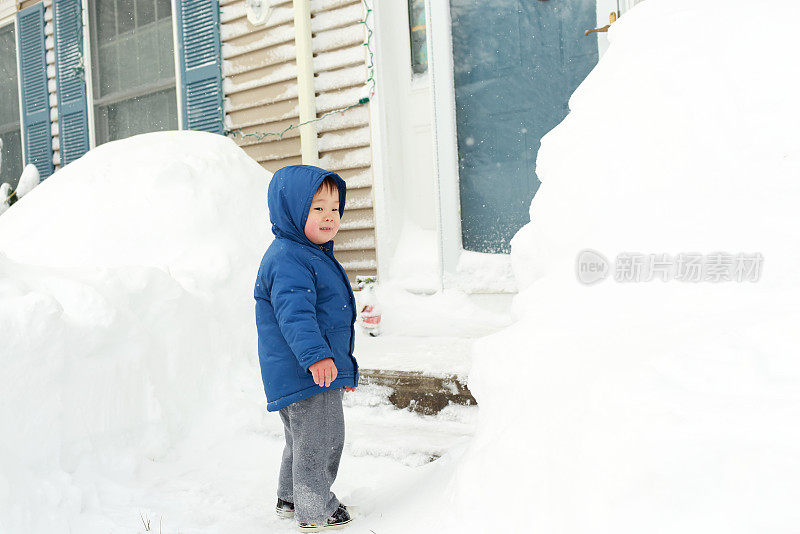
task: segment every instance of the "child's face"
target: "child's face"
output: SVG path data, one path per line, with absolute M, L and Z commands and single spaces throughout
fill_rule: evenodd
M 314 195 L 306 224 L 304 229 L 306 237 L 315 244 L 322 244 L 332 240 L 338 231 L 340 225 L 339 202 L 339 196 L 338 189 L 334 188 L 330 189 L 323 187 Z

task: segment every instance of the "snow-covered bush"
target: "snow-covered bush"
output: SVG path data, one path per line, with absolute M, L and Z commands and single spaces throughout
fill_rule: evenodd
M 19 179 L 17 188 L 13 190 L 10 184 L 6 183 L 0 184 L 0 214 L 4 213 L 15 202 L 31 191 L 35 187 L 40 183 L 40 176 L 37 167 L 32 164 L 28 164 L 23 170 L 23 172 Z M 0 149 L 2 149 L 2 144 L 0 141 Z

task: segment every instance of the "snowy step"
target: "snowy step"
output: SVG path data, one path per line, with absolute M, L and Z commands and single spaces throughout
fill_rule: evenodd
M 457 376 L 462 382 L 466 383 L 471 365 L 470 354 L 474 338 L 452 335 L 437 335 L 419 336 L 388 334 L 372 337 L 364 334 L 360 329 L 356 330 L 356 356 L 361 368 L 391 371 L 421 372 L 429 376 Z
M 369 456 L 389 458 L 409 466 L 416 466 L 436 460 L 451 448 L 468 441 L 474 434 L 478 410 L 477 406 L 452 405 L 444 408 L 435 415 L 424 415 L 395 407 L 388 399 L 392 389 L 384 386 L 361 385 L 356 391 L 345 395 L 346 441 L 346 453 L 354 457 Z

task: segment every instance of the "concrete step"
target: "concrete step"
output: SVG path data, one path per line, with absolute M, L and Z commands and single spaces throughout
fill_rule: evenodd
M 464 381 L 458 376 L 449 374 L 434 376 L 416 371 L 387 370 L 383 369 L 360 369 L 360 384 L 386 387 L 391 391 L 387 399 L 395 406 L 402 409 L 408 408 L 412 411 L 426 415 L 435 415 L 450 404 L 469 406 L 478 404 Z

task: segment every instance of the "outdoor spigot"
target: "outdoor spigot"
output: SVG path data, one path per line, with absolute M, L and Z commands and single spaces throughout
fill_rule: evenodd
M 617 12 L 611 12 L 609 15 L 609 24 L 602 27 L 590 29 L 585 31 L 585 37 L 595 32 L 607 32 L 611 24 L 617 20 L 618 16 Z

